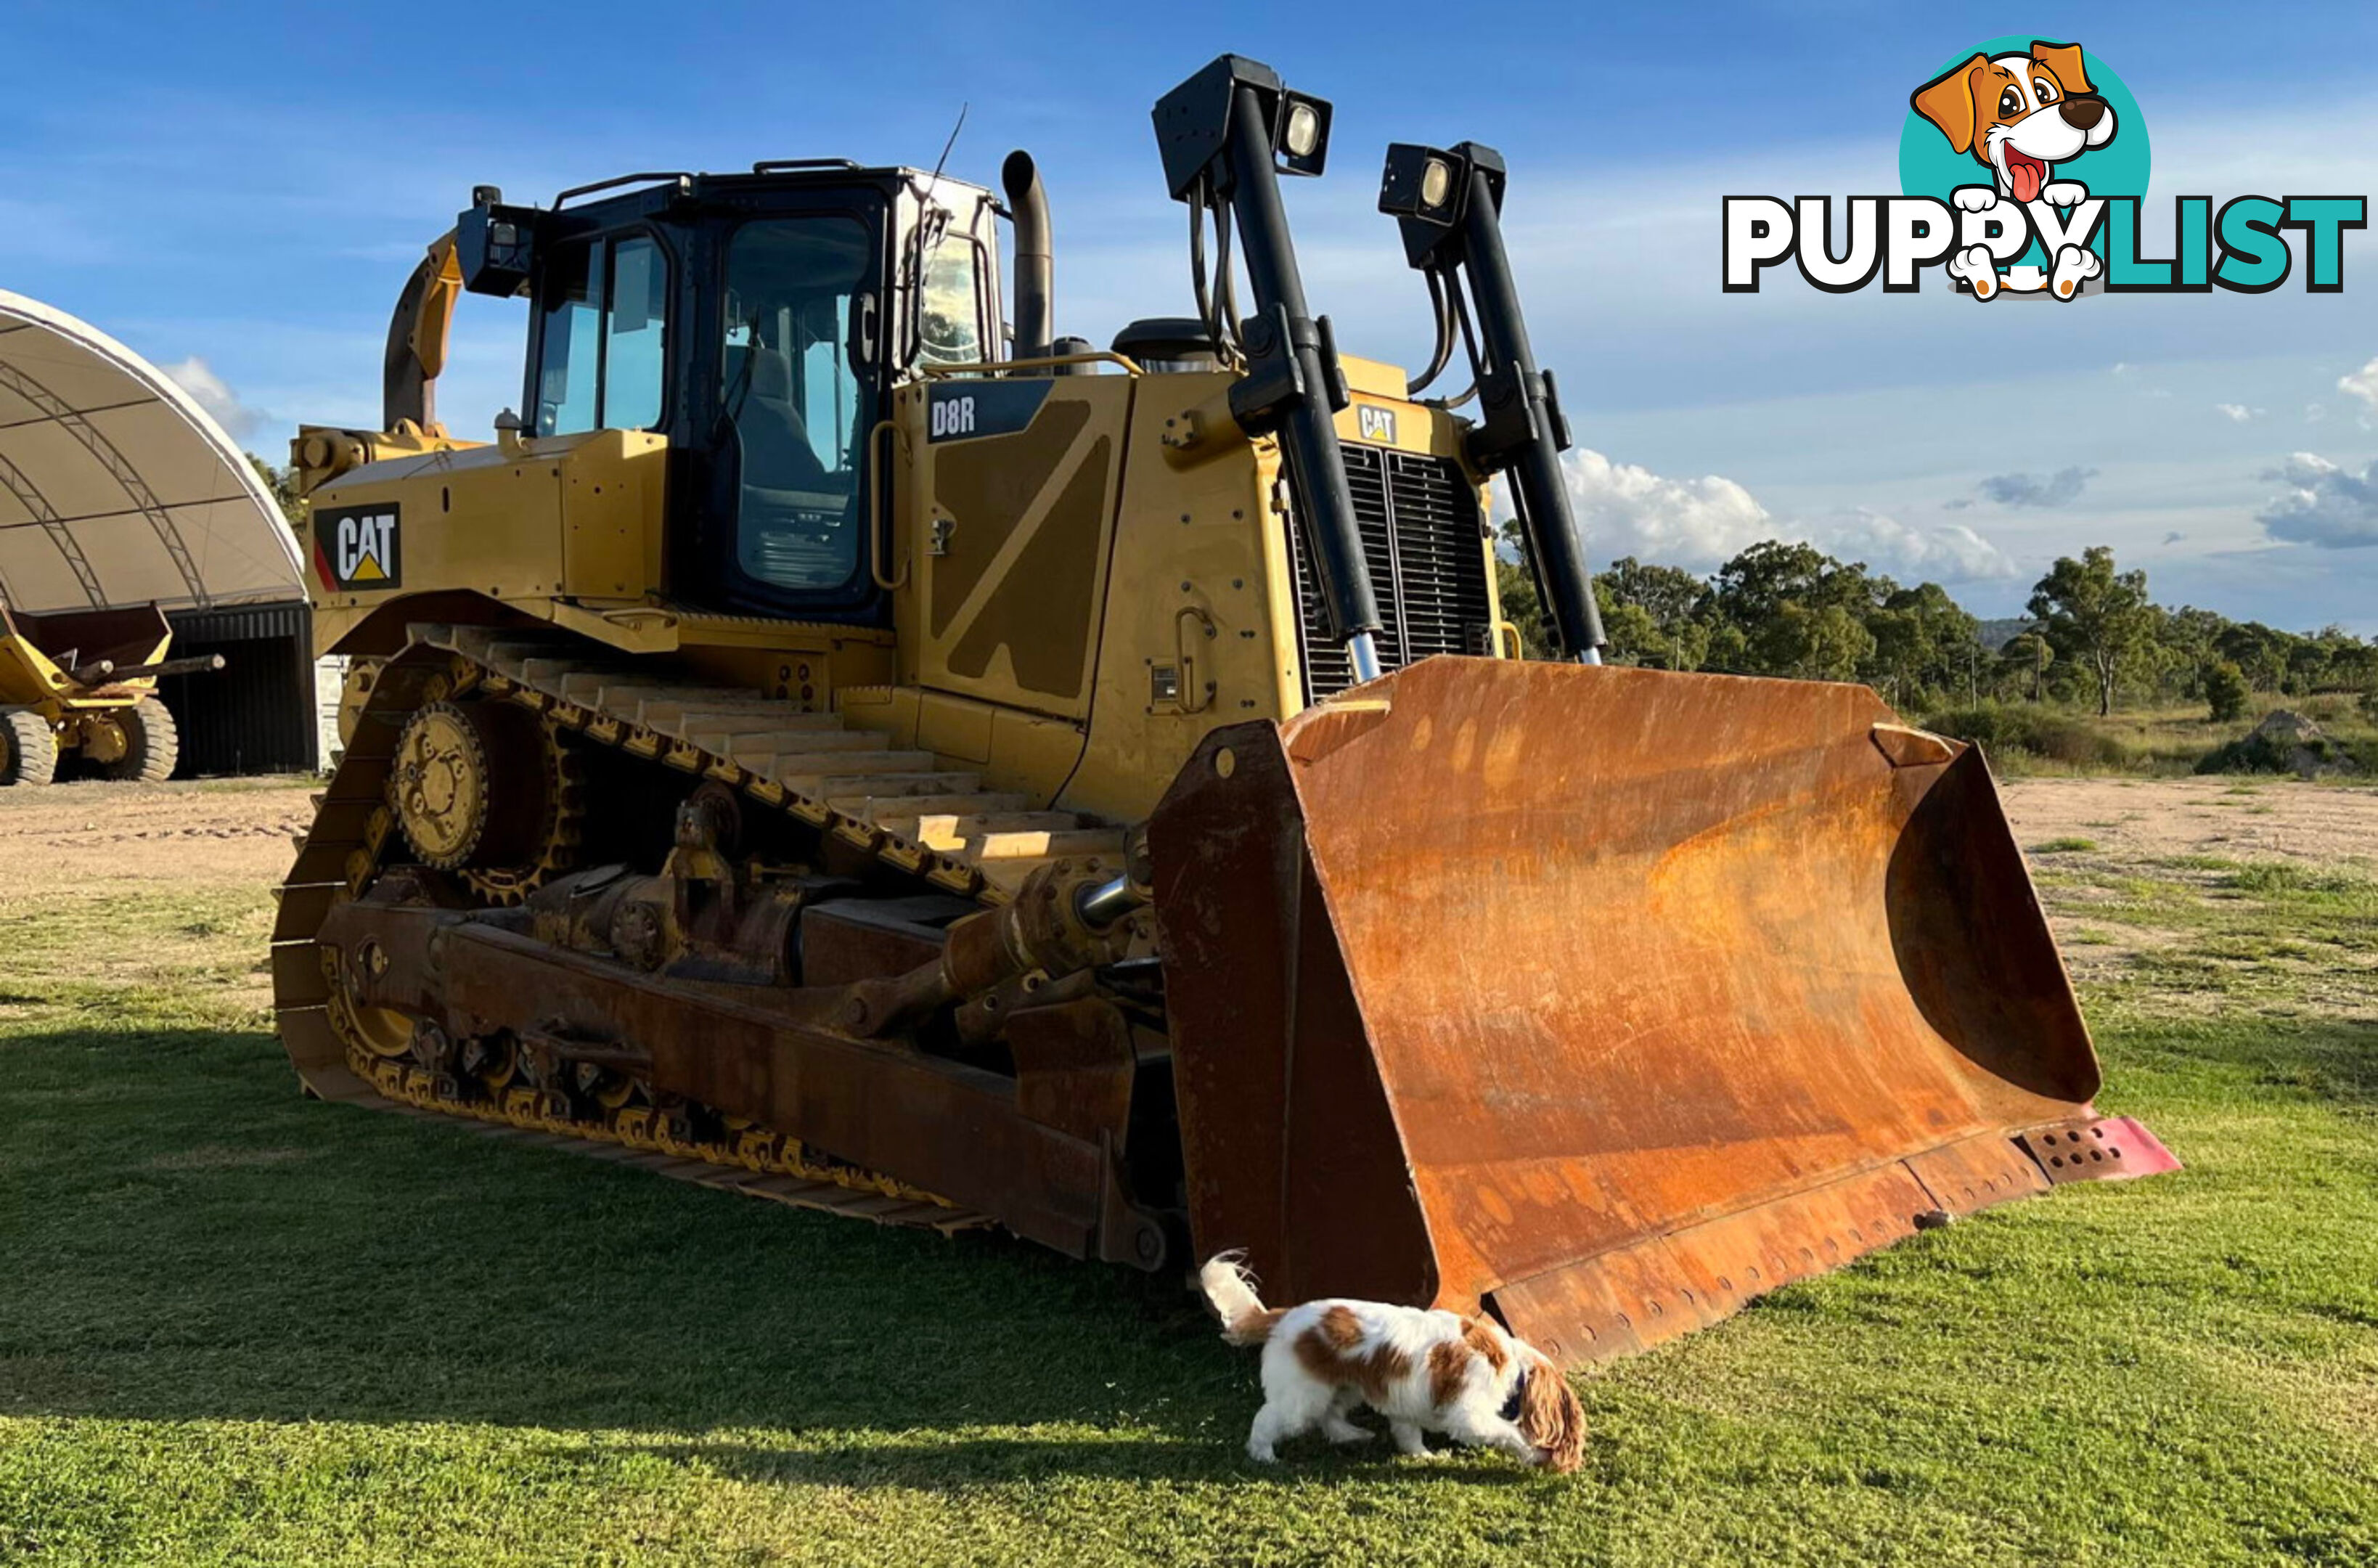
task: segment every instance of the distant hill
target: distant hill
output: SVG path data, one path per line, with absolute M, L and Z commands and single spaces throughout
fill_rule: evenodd
M 2037 623 L 2028 616 L 1984 620 L 1979 622 L 1978 639 L 1984 646 L 1993 651 L 2000 650 L 2016 636 L 2035 628 Z

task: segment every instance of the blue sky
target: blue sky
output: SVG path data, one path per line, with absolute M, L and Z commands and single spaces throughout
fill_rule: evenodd
M 1571 467 L 1597 561 L 1628 549 L 1700 568 L 1759 536 L 1802 537 L 1905 576 L 1938 576 L 1980 613 L 2013 613 L 2048 560 L 2101 542 L 2148 571 L 2156 595 L 2293 626 L 2378 626 L 2378 231 L 2347 237 L 2345 292 L 1977 303 L 1946 294 L 1823 296 L 1788 280 L 1737 296 L 1717 287 L 1721 195 L 1892 192 L 1908 91 L 1987 31 L 2076 40 L 2121 72 L 2154 132 L 2149 248 L 2169 233 L 2171 194 L 2378 194 L 2378 6 L 2259 6 L 2246 33 L 2235 6 L 2085 6 L 1975 26 L 1946 7 L 1752 5 L 1611 12 L 1575 6 L 581 6 L 428 17 L 361 8 L 12 3 L 0 39 L 0 284 L 83 316 L 203 388 L 252 448 L 273 454 L 296 421 L 373 423 L 386 312 L 410 263 L 484 181 L 522 200 L 637 167 L 736 168 L 761 157 L 834 155 L 931 165 L 963 102 L 971 107 L 950 172 L 989 183 L 1010 146 L 1031 147 L 1049 178 L 1057 227 L 1060 329 L 1101 340 L 1132 317 L 1187 312 L 1184 217 L 1164 196 L 1146 113 L 1161 90 L 1224 48 L 1257 56 L 1337 105 L 1331 176 L 1290 189 L 1310 291 L 1350 351 L 1416 364 L 1428 346 L 1423 295 L 1371 202 L 1385 142 L 1474 139 L 1501 147 L 1514 171 L 1506 217 L 1541 356 L 1558 370 L 1580 446 Z M 519 393 L 520 307 L 467 298 L 440 406 L 458 433 L 476 435 Z

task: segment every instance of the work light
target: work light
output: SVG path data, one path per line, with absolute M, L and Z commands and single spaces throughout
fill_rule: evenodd
M 1447 202 L 1451 193 L 1451 168 L 1444 160 L 1433 158 L 1424 163 L 1421 188 L 1422 200 L 1428 209 L 1440 208 Z
M 1394 144 L 1387 150 L 1378 209 L 1384 213 L 1447 226 L 1459 218 L 1462 197 L 1468 186 L 1468 160 L 1456 152 L 1411 144 Z
M 524 290 L 533 266 L 538 211 L 534 209 L 504 204 L 500 190 L 491 186 L 474 187 L 473 207 L 458 216 L 455 237 L 457 259 L 465 290 L 508 298 Z
M 1319 175 L 1323 171 L 1327 150 L 1327 136 L 1331 106 L 1327 101 L 1292 91 L 1282 91 L 1279 125 L 1275 139 L 1276 157 L 1282 173 L 1302 175 Z

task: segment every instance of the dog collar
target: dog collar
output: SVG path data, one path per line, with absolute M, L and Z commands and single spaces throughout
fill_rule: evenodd
M 1498 1414 L 1500 1419 L 1507 1422 L 1516 1420 L 1522 1406 L 1529 1375 L 1528 1370 L 1523 1368 L 1514 1381 L 1510 1392 Z

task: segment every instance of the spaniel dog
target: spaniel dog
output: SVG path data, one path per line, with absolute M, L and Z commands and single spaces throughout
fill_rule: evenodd
M 1224 1342 L 1236 1346 L 1263 1345 L 1262 1380 L 1267 1400 L 1253 1422 L 1246 1451 L 1255 1463 L 1275 1463 L 1277 1442 L 1318 1427 L 1327 1440 L 1339 1444 L 1365 1441 L 1373 1434 L 1348 1418 L 1354 1406 L 1366 1404 L 1385 1416 L 1400 1453 L 1427 1458 L 1423 1432 L 1437 1430 L 1464 1444 L 1495 1447 L 1526 1464 L 1568 1473 L 1580 1463 L 1586 1429 L 1580 1405 L 1557 1367 L 1541 1353 L 1483 1318 L 1364 1301 L 1327 1299 L 1286 1309 L 1265 1308 L 1237 1254 L 1223 1253 L 1207 1261 L 1199 1273 L 1204 1295 L 1222 1322 Z

